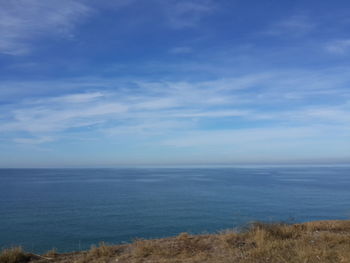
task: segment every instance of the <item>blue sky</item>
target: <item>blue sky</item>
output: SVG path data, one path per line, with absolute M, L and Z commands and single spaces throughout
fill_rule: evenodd
M 0 167 L 106 167 L 122 165 L 247 164 L 314 163 L 350 163 L 350 3 L 346 1 L 311 1 L 175 0 L 30 0 L 0 0 Z

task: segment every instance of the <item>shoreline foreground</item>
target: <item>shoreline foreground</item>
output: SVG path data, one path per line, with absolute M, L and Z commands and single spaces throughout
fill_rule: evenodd
M 40 263 L 52 262 L 57 263 L 107 263 L 111 262 L 128 263 L 146 262 L 151 263 L 179 263 L 183 262 L 190 263 L 237 263 L 262 263 L 269 262 L 273 263 L 292 262 L 350 262 L 350 220 L 330 220 L 328 221 L 317 221 L 295 224 L 276 223 L 272 224 L 262 223 L 254 223 L 245 229 L 240 231 L 229 230 L 214 234 L 191 235 L 184 233 L 174 237 L 150 240 L 137 240 L 130 244 L 116 245 L 109 245 L 102 243 L 98 247 L 93 247 L 89 250 L 69 253 L 58 253 L 54 250 L 50 251 L 43 255 L 28 253 L 19 248 L 4 249 L 0 255 L 0 263 L 23 263 L 27 262 Z

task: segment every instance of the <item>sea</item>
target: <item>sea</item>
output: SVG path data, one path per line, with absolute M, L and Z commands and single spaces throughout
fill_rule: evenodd
M 317 220 L 350 219 L 350 166 L 243 166 L 241 167 L 181 167 L 151 168 L 147 167 L 102 169 L 0 169 L 0 248 L 19 246 L 36 253 L 42 253 L 54 248 L 59 252 L 65 252 L 89 249 L 93 245 L 103 242 L 110 244 L 120 244 L 139 239 L 149 239 L 173 236 L 183 232 L 195 234 L 214 233 L 227 229 L 240 229 L 255 221 L 296 223 Z

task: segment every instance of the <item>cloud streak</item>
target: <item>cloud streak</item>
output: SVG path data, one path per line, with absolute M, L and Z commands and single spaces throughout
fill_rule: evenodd
M 270 122 L 272 135 L 281 131 L 275 128 L 280 126 L 331 125 L 345 126 L 350 120 L 350 93 L 348 89 L 344 89 L 344 83 L 349 83 L 350 79 L 343 69 L 328 71 L 324 79 L 324 72 L 294 71 L 267 72 L 258 74 L 251 74 L 209 81 L 187 82 L 165 82 L 134 81 L 132 85 L 125 86 L 116 79 L 101 79 L 102 84 L 111 83 L 109 88 L 74 93 L 70 93 L 42 98 L 29 98 L 0 107 L 0 131 L 5 134 L 14 133 L 24 133 L 31 138 L 60 138 L 55 135 L 75 130 L 84 133 L 98 132 L 108 136 L 115 134 L 165 134 L 175 130 L 185 132 L 198 129 L 227 129 L 216 127 L 215 123 L 220 122 L 232 129 L 243 122 L 255 126 L 262 122 Z M 50 141 L 45 139 L 16 139 L 16 143 L 45 143 Z M 315 105 L 304 106 L 311 102 Z M 84 88 L 86 80 L 81 84 Z M 340 95 L 343 101 L 338 101 Z M 99 81 L 94 78 L 95 84 Z M 336 99 L 336 104 L 331 102 Z M 313 102 L 317 97 L 317 103 Z M 275 106 L 279 105 L 276 111 Z M 228 136 L 218 136 L 224 138 Z
M 22 0 L 16 0 L 10 1 L 0 0 L 0 54 L 15 55 L 15 56 L 29 54 L 34 48 L 35 42 L 41 39 L 55 38 L 70 39 L 74 38 L 74 34 L 78 26 L 88 19 L 102 12 L 107 9 L 117 12 L 122 8 L 138 4 L 139 0 L 107 1 L 62 0 L 60 1 L 47 0 L 49 1 L 37 0 L 28 1 Z M 155 0 L 149 2 L 149 5 L 157 5 L 168 26 L 174 29 L 179 29 L 196 27 L 203 17 L 213 12 L 214 8 L 214 4 L 210 0 L 202 1 L 193 0 L 187 1 L 161 1 Z M 183 48 L 174 50 L 175 53 L 184 52 Z
M 52 1 L 45 1 L 39 0 L 27 1 L 23 0 L 5 1 L 2 0 L 0 12 L 0 53 L 12 55 L 20 55 L 28 53 L 32 48 L 32 42 L 38 38 L 52 35 L 56 37 L 70 37 L 76 25 L 80 23 L 84 19 L 91 14 L 92 10 L 82 2 L 72 0 Z
M 312 31 L 317 28 L 317 23 L 309 19 L 307 16 L 303 15 L 294 15 L 271 25 L 264 33 L 265 34 L 273 36 L 288 36 L 299 37 L 311 32 Z
M 194 0 L 182 1 L 184 0 L 177 1 L 171 0 L 169 1 L 161 1 L 162 4 L 165 11 L 165 15 L 168 22 L 171 27 L 175 29 L 192 28 L 198 26 L 199 22 L 206 16 L 212 13 L 216 8 L 213 1 L 209 0 L 200 0 L 202 1 Z
M 338 55 L 342 55 L 346 54 L 350 52 L 350 39 L 345 39 L 341 40 L 336 40 L 332 41 L 326 45 L 326 50 L 331 53 L 334 54 Z

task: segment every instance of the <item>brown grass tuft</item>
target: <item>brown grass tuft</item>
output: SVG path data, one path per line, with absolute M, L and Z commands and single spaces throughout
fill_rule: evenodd
M 116 251 L 115 247 L 111 246 L 109 246 L 103 242 L 102 242 L 97 246 L 92 246 L 90 250 L 83 254 L 84 255 L 75 262 L 78 263 L 87 263 L 91 262 L 102 263 L 107 263 L 111 261 L 111 258 L 115 256 Z
M 43 257 L 47 258 L 51 258 L 49 259 L 57 257 L 59 254 L 57 251 L 58 250 L 54 248 L 50 250 L 43 255 Z
M 10 248 L 2 250 L 0 254 L 0 263 L 20 263 L 29 262 L 30 258 L 23 250 L 21 247 L 12 247 L 14 248 Z

